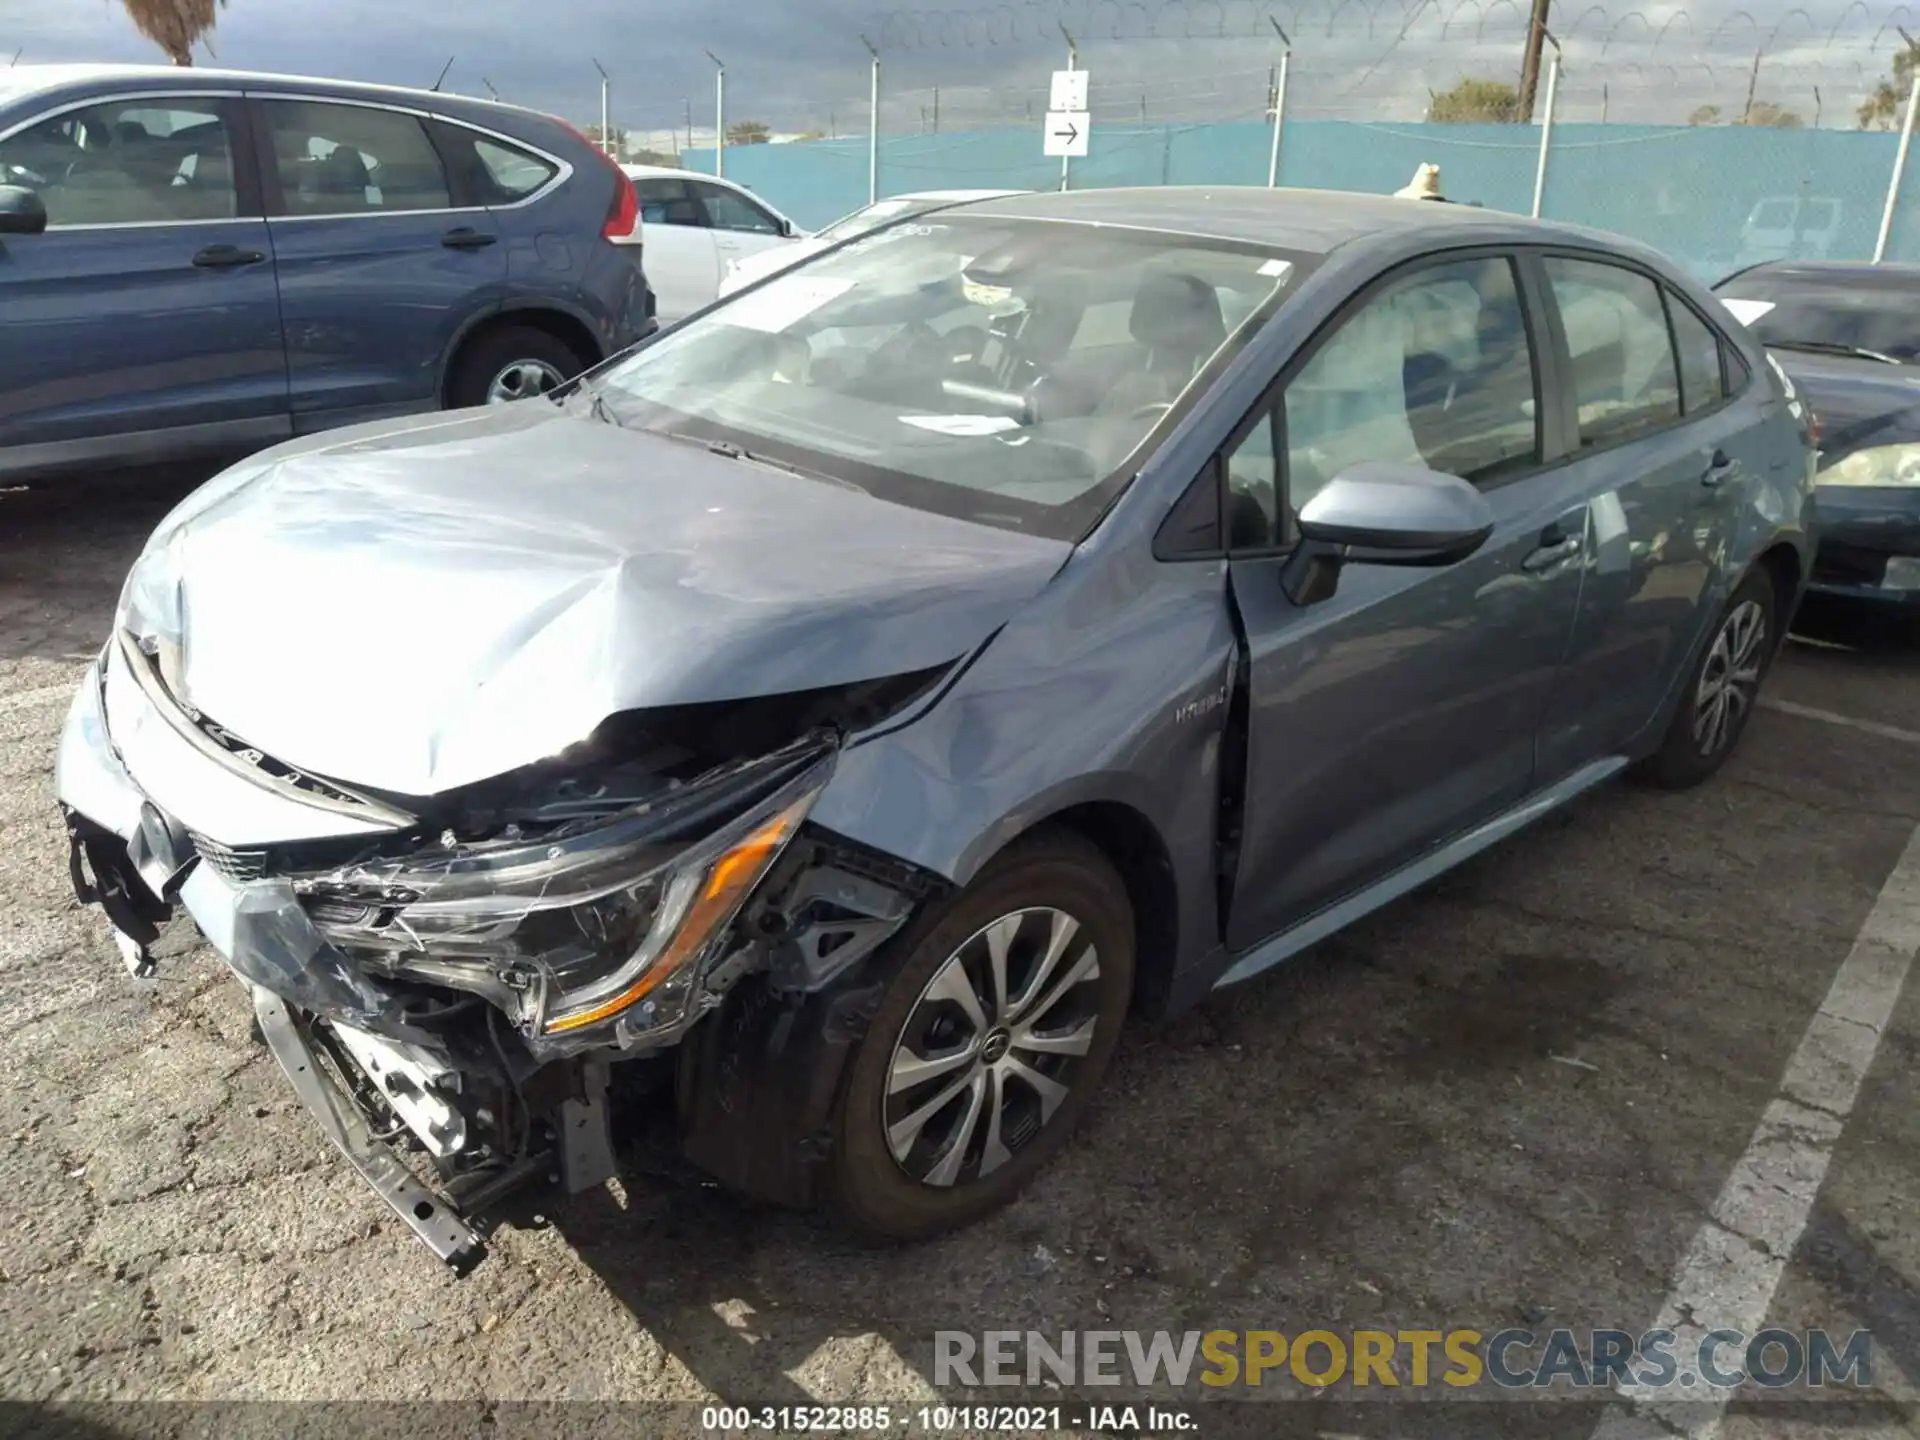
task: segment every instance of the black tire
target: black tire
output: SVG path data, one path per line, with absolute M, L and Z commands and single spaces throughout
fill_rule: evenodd
M 458 409 L 487 404 L 496 379 L 518 366 L 545 372 L 556 385 L 588 368 L 588 362 L 568 344 L 544 330 L 526 325 L 502 325 L 482 332 L 464 345 L 452 367 L 447 390 L 448 407 Z M 530 386 L 525 393 L 537 393 Z
M 1658 787 L 1673 790 L 1692 788 L 1715 773 L 1736 747 L 1753 710 L 1779 644 L 1778 621 L 1780 598 L 1770 573 L 1757 567 L 1745 577 L 1720 613 L 1689 676 L 1660 748 L 1636 767 L 1635 775 Z M 1707 710 L 1706 688 L 1727 670 L 1726 660 L 1735 647 L 1746 653 L 1746 631 L 1735 623 L 1752 619 L 1748 607 L 1757 607 L 1761 632 L 1751 643 L 1753 660 L 1740 668 L 1754 670 L 1751 682 L 1726 686 L 1736 694 L 1727 702 L 1725 724 L 1716 724 Z
M 863 1042 L 855 1054 L 834 1117 L 826 1192 L 839 1219 L 871 1240 L 920 1240 L 970 1224 L 1008 1202 L 1068 1141 L 1099 1086 L 1126 1017 L 1135 968 L 1132 904 L 1118 875 L 1096 847 L 1068 831 L 1037 832 L 1012 844 L 966 890 L 917 918 L 887 953 L 894 970 Z M 990 1057 L 992 1046 L 977 1043 L 1007 1029 L 993 1009 L 985 936 L 1001 920 L 1035 910 L 1017 923 L 1004 948 L 1006 1011 L 1023 1034 L 1028 1023 L 1042 1042 L 1093 1023 L 1084 1055 L 1042 1054 L 1021 1047 L 1002 1048 L 999 1057 L 981 1058 L 891 1095 L 888 1094 L 897 1048 L 907 1041 L 910 1020 L 920 1033 L 906 1059 L 913 1062 L 928 1053 L 924 1042 L 951 1021 L 959 1031 L 971 1026 L 960 1005 L 926 993 L 964 948 L 986 988 L 975 1001 L 992 1024 L 974 1040 L 976 1057 Z M 927 1183 L 941 1167 L 922 1163 L 951 1150 L 972 1099 L 964 1091 L 925 1121 L 905 1160 L 896 1160 L 888 1131 L 945 1089 L 977 1072 L 983 1104 L 952 1183 Z M 1053 909 L 1079 922 L 1050 972 L 1035 980 L 1033 968 L 1045 957 L 1052 919 L 1035 907 Z M 1042 1092 L 1002 1067 L 1016 1063 L 1066 1086 L 1051 1115 L 1042 1113 Z M 1098 971 L 1056 995 L 1052 991 L 1083 963 L 1088 943 Z M 998 1134 L 1008 1156 L 989 1169 L 986 1146 Z M 1013 1119 L 1004 1133 L 990 1124 L 988 1106 Z

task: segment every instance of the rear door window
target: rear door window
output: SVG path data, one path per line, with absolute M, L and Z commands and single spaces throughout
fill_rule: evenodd
M 452 199 L 446 171 L 422 121 L 412 114 L 368 106 L 300 100 L 266 100 L 262 105 L 282 196 L 282 212 L 289 216 L 329 216 L 451 209 Z
M 1692 414 L 1717 404 L 1727 394 L 1723 379 L 1720 341 L 1714 331 L 1677 295 L 1669 291 L 1666 298 L 1673 328 L 1675 349 L 1679 359 L 1681 394 L 1685 413 Z
M 1544 263 L 1567 337 L 1582 449 L 1592 449 L 1619 443 L 1677 422 L 1681 415 L 1680 390 L 1672 340 L 1658 285 L 1646 275 L 1609 263 L 1551 256 Z
M 31 188 L 40 195 L 52 227 L 179 223 L 236 217 L 239 213 L 232 135 L 218 99 L 134 97 L 67 111 L 0 141 L 0 183 Z

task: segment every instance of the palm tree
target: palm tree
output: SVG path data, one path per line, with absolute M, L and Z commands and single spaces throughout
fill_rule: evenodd
M 125 9 L 139 32 L 164 50 L 176 66 L 192 66 L 192 47 L 210 35 L 215 25 L 217 8 L 224 8 L 227 0 L 122 0 Z

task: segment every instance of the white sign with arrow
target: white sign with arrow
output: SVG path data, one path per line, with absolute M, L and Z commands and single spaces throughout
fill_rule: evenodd
M 1043 135 L 1045 156 L 1052 157 L 1085 158 L 1088 154 L 1091 125 L 1088 113 L 1083 111 L 1053 111 L 1046 114 Z

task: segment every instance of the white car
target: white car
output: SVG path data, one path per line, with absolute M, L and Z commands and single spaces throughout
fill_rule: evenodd
M 664 167 L 628 165 L 621 167 L 633 182 L 639 202 L 644 236 L 644 267 L 655 296 L 660 324 L 672 324 L 715 300 L 724 270 L 735 261 L 769 252 L 783 252 L 803 244 L 803 230 L 743 187 L 721 178 Z
M 726 265 L 719 292 L 723 296 L 796 264 L 836 244 L 854 238 L 887 223 L 970 201 L 993 199 L 1027 192 L 979 189 L 917 192 L 876 201 L 838 220 L 815 235 L 792 244 L 741 257 Z

